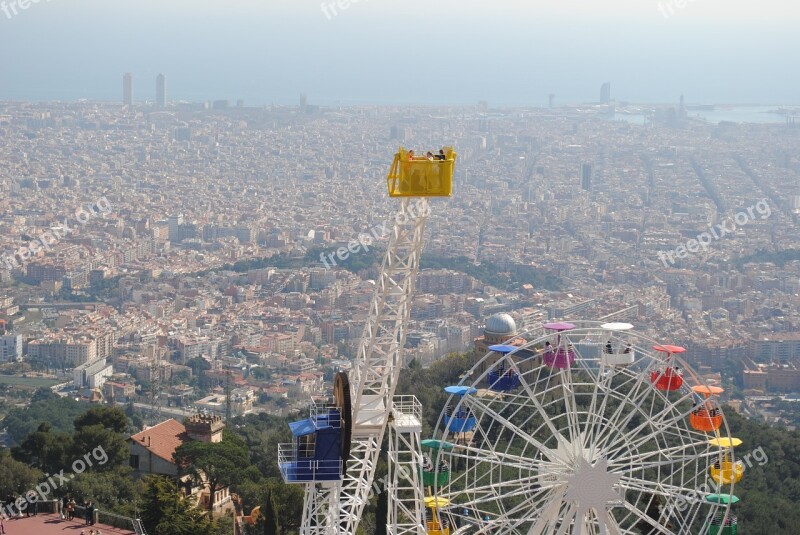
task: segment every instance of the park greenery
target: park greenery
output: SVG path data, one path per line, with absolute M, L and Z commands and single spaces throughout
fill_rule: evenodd
M 733 262 L 740 270 L 745 264 L 752 263 L 771 263 L 779 267 L 784 267 L 786 263 L 794 261 L 800 260 L 800 249 L 789 249 L 773 252 L 760 249 L 754 253 L 734 260 Z
M 423 269 L 446 269 L 466 274 L 485 284 L 508 291 L 517 290 L 524 284 L 530 284 L 537 288 L 552 290 L 560 290 L 563 286 L 563 281 L 556 276 L 538 269 L 528 264 L 515 264 L 501 265 L 491 262 L 476 262 L 464 256 L 452 257 L 425 253 L 419 266 Z M 379 243 L 373 248 L 362 250 L 354 254 L 349 254 L 343 259 L 336 255 L 338 247 L 321 248 L 317 247 L 309 249 L 303 257 L 295 257 L 284 253 L 273 256 L 241 260 L 231 264 L 225 264 L 214 271 L 230 270 L 239 273 L 245 273 L 251 270 L 268 268 L 285 269 L 298 269 L 309 266 L 322 265 L 320 259 L 332 253 L 334 258 L 326 260 L 328 267 L 339 267 L 356 274 L 376 277 L 385 251 Z

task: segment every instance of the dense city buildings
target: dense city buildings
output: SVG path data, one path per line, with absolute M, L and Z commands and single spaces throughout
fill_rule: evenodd
M 406 344 L 406 358 L 426 365 L 451 352 L 485 351 L 490 343 L 532 332 L 548 319 L 580 318 L 630 322 L 657 338 L 687 347 L 689 361 L 714 380 L 734 381 L 754 395 L 798 390 L 800 262 L 786 253 L 800 248 L 800 162 L 795 149 L 800 131 L 790 124 L 713 124 L 691 117 L 684 104 L 668 113 L 660 107 L 619 106 L 617 116 L 645 114 L 645 124 L 609 119 L 606 106 L 506 109 L 479 106 L 426 108 L 360 106 L 324 108 L 309 105 L 304 94 L 298 107 L 232 107 L 226 102 L 166 105 L 166 79 L 158 76 L 156 105 L 133 105 L 132 75 L 124 76 L 125 106 L 97 103 L 0 103 L 0 156 L 6 164 L 0 171 L 0 319 L 3 323 L 0 362 L 21 360 L 61 374 L 86 399 L 134 400 L 160 409 L 200 411 L 213 416 L 261 411 L 283 414 L 326 392 L 333 370 L 348 369 L 363 332 L 379 263 L 398 208 L 386 195 L 385 176 L 398 143 L 423 151 L 453 144 L 459 152 L 453 198 L 433 200 Z

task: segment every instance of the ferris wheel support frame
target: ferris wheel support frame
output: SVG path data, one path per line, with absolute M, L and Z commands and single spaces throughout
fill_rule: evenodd
M 305 485 L 305 500 L 303 522 L 301 531 L 302 535 L 354 535 L 372 491 L 372 486 L 382 443 L 392 411 L 392 403 L 400 372 L 411 306 L 423 243 L 425 224 L 430 211 L 427 198 L 402 198 L 389 240 L 352 372 L 352 441 L 343 479 L 331 484 L 309 483 Z M 323 516 L 326 520 L 323 526 L 318 523 Z
M 415 396 L 394 396 L 392 418 L 389 425 L 388 466 L 388 484 L 387 491 L 392 500 L 389 504 L 387 520 L 387 535 L 426 535 L 424 508 L 424 493 L 420 471 L 423 462 L 421 441 L 422 421 L 422 406 Z
M 303 517 L 301 531 L 302 535 L 326 535 L 330 532 L 328 526 L 333 525 L 334 520 L 333 515 L 336 510 L 335 501 L 338 494 L 338 490 L 335 485 L 327 483 L 310 483 L 305 486 L 305 494 L 303 512 Z

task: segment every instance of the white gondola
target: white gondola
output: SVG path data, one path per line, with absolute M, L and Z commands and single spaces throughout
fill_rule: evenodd
M 603 362 L 608 366 L 629 366 L 635 362 L 635 351 L 630 341 L 625 333 L 633 328 L 633 325 L 626 323 L 606 323 L 601 325 L 601 329 L 608 332 L 607 342 L 604 345 L 602 354 Z

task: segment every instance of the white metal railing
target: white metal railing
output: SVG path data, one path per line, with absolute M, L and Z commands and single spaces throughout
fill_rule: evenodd
M 399 395 L 393 397 L 393 408 L 395 412 L 408 416 L 412 416 L 421 420 L 422 409 L 421 404 L 415 395 Z
M 335 404 L 321 402 L 319 403 L 312 399 L 309 408 L 310 414 L 310 418 L 315 425 L 316 426 L 320 420 L 325 420 L 330 427 L 337 428 L 341 428 L 341 414 L 339 409 Z M 335 418 L 330 418 L 332 410 L 335 410 Z

